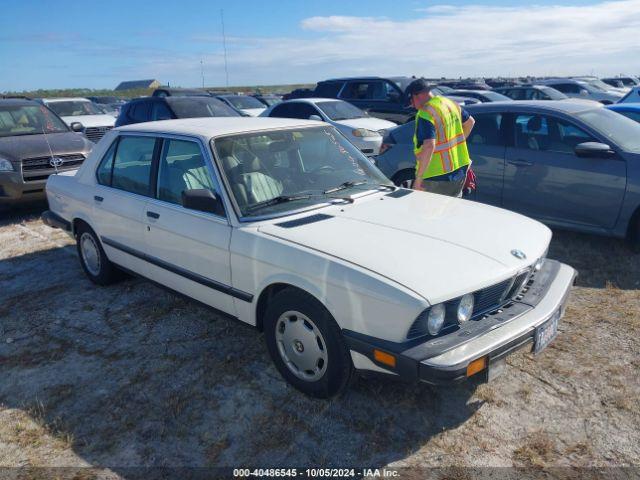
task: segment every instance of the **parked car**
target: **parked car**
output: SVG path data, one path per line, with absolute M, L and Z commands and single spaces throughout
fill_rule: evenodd
M 614 92 L 612 93 L 623 95 L 627 93 L 629 89 L 625 87 L 615 87 L 608 84 L 604 82 L 598 78 L 593 76 L 583 76 L 581 77 L 570 77 L 573 79 L 586 82 L 596 89 L 606 92 Z
M 57 114 L 68 125 L 78 122 L 82 124 L 84 128 L 83 132 L 87 138 L 93 142 L 98 142 L 104 135 L 108 131 L 113 128 L 116 119 L 111 115 L 104 113 L 94 106 L 93 102 L 85 98 L 43 98 L 38 100 Z
M 464 97 L 469 97 L 474 98 L 478 100 L 482 103 L 490 102 L 503 101 L 511 101 L 511 98 L 495 91 L 485 90 L 453 90 L 446 95 L 449 97 L 453 96 Z
M 640 103 L 619 103 L 615 104 L 606 106 L 606 108 L 612 111 L 616 112 L 629 118 L 637 122 L 640 122 Z
M 492 87 L 483 80 L 477 79 L 469 79 L 465 80 L 450 80 L 438 81 L 439 85 L 446 86 L 456 90 L 491 90 Z
M 171 96 L 175 97 L 196 96 L 211 96 L 207 91 L 198 89 L 176 88 L 162 87 L 154 90 L 152 94 L 153 97 L 167 97 Z
M 564 78 L 558 79 L 547 79 L 538 81 L 539 84 L 552 87 L 570 97 L 575 98 L 580 98 L 594 100 L 604 104 L 609 104 L 617 102 L 622 98 L 623 94 L 618 92 L 606 91 L 596 87 L 590 82 L 580 80 Z
M 321 98 L 309 98 L 305 99 L 289 100 L 268 108 L 261 116 L 268 117 L 307 119 L 323 121 L 332 125 L 363 153 L 368 156 L 375 155 L 379 152 L 385 130 L 397 126 L 393 122 L 369 116 L 363 111 L 351 104 L 341 100 Z
M 116 122 L 116 126 L 120 126 L 151 121 L 185 118 L 206 117 L 232 117 L 241 116 L 240 113 L 228 106 L 224 102 L 212 97 L 188 96 L 169 96 L 167 97 L 144 97 L 132 100 L 123 106 Z
M 354 77 L 328 80 L 319 82 L 316 88 L 314 97 L 321 98 L 335 98 L 345 100 L 375 117 L 391 121 L 395 123 L 404 123 L 414 118 L 416 111 L 406 101 L 404 93 L 407 85 L 416 78 L 408 77 L 392 77 L 388 78 L 374 77 Z M 444 94 L 449 98 L 461 104 L 474 103 L 478 100 L 468 98 L 454 97 Z M 442 92 L 435 90 L 434 94 L 441 94 Z
M 504 356 L 526 345 L 541 352 L 556 335 L 575 275 L 573 268 L 544 258 L 552 233 L 536 221 L 497 208 L 428 193 L 396 189 L 368 159 L 329 124 L 295 119 L 255 118 L 230 119 L 208 118 L 132 125 L 114 130 L 99 144 L 76 176 L 53 176 L 46 186 L 51 209 L 42 215 L 46 224 L 64 229 L 75 238 L 82 267 L 90 280 L 102 286 L 114 280 L 118 267 L 144 277 L 263 330 L 267 348 L 280 374 L 298 390 L 317 397 L 329 397 L 345 389 L 354 370 L 386 373 L 411 381 L 443 383 L 472 377 L 490 379 L 504 368 Z
M 267 107 L 269 107 L 282 102 L 283 100 L 281 96 L 277 95 L 270 95 L 254 94 L 253 97 L 257 99 Z
M 621 99 L 616 103 L 640 103 L 640 87 L 634 87 Z
M 314 89 L 306 88 L 299 88 L 283 95 L 282 99 L 285 100 L 300 98 L 309 98 L 314 96 Z
M 520 85 L 516 86 L 502 87 L 494 89 L 494 91 L 515 100 L 567 100 L 569 97 L 552 87 L 539 85 Z
M 83 130 L 82 123 L 73 123 L 70 128 L 54 113 L 45 106 L 35 101 L 19 99 L 0 99 L 0 205 L 11 205 L 45 199 L 44 189 L 47 178 L 53 173 L 74 170 L 80 166 L 94 145 L 83 136 L 75 133 Z
M 217 98 L 233 108 L 242 112 L 249 116 L 257 117 L 258 116 L 265 111 L 267 107 L 259 100 L 251 96 L 245 95 L 237 95 L 233 94 L 231 95 L 220 95 L 215 98 Z
M 539 220 L 551 226 L 629 239 L 640 245 L 640 124 L 600 106 L 571 101 L 546 102 L 523 101 L 487 103 L 466 107 L 476 121 L 467 143 L 478 182 L 478 187 L 472 199 L 518 212 Z M 407 124 L 390 131 L 383 141 L 383 153 L 375 158 L 377 167 L 396 183 L 412 179 L 415 162 L 412 149 L 413 124 Z

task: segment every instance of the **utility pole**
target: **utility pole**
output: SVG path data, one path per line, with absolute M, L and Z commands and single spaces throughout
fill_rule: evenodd
M 229 78 L 227 60 L 226 40 L 225 31 L 224 18 L 223 13 L 223 9 L 221 9 L 220 12 L 222 27 L 223 52 L 224 56 L 224 61 L 226 81 L 226 87 L 229 87 Z
M 204 76 L 203 64 L 203 60 L 201 58 L 200 62 L 201 70 L 202 88 L 204 89 L 205 85 Z

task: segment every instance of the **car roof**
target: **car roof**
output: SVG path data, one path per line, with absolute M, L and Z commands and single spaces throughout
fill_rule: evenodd
M 382 80 L 386 79 L 385 77 L 373 76 L 362 76 L 358 77 L 344 77 L 328 79 L 318 83 L 326 82 L 341 81 L 352 81 L 359 80 L 357 81 L 363 80 L 361 81 L 372 80 Z M 393 77 L 396 78 L 403 78 L 401 77 Z
M 225 98 L 244 97 L 249 97 L 252 95 L 240 94 L 221 94 L 219 95 L 215 95 L 216 97 L 221 98 Z
M 484 103 L 464 106 L 467 110 L 506 110 L 511 111 L 518 110 L 523 107 L 527 109 L 543 110 L 570 113 L 575 113 L 596 108 L 603 108 L 602 104 L 581 102 L 570 100 L 542 101 L 537 100 L 514 100 L 516 101 L 505 102 L 507 101 Z
M 264 117 L 202 117 L 200 118 L 192 118 L 139 123 L 116 128 L 117 131 L 130 132 L 164 133 L 173 134 L 199 136 L 207 139 L 218 136 L 266 130 L 314 126 L 328 126 L 324 122 L 308 120 Z
M 77 101 L 90 102 L 89 98 L 83 97 L 57 97 L 53 98 L 42 98 L 41 100 L 45 103 L 53 102 L 72 101 Z
M 309 103 L 314 104 L 320 102 L 344 102 L 343 100 L 339 99 L 332 98 L 316 97 L 307 97 L 303 98 L 300 98 L 287 100 L 281 103 L 289 103 L 298 102 Z
M 20 106 L 33 105 L 40 106 L 41 104 L 35 101 L 26 99 L 8 99 L 10 98 L 4 99 L 0 98 L 0 105 L 9 105 Z

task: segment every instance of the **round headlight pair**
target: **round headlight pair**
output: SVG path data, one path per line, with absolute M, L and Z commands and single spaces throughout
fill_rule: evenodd
M 427 329 L 430 335 L 437 335 L 440 331 L 445 322 L 446 312 L 445 304 L 438 304 L 431 307 L 427 320 Z M 472 317 L 474 305 L 474 298 L 473 294 L 465 294 L 460 300 L 457 305 L 457 309 L 456 314 L 458 322 L 461 323 L 468 321 Z

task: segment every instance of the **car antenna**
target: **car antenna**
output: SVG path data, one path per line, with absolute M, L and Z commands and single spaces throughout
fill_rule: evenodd
M 50 153 L 50 166 L 51 164 L 54 168 L 56 176 L 58 173 L 58 160 L 57 162 L 55 158 L 54 160 L 53 152 L 43 125 L 42 126 L 42 131 Z

